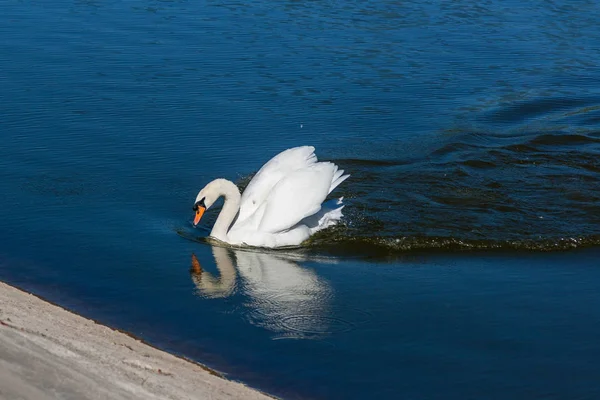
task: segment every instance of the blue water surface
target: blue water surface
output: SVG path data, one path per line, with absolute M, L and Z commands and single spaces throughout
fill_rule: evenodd
M 237 380 L 286 399 L 375 398 L 432 399 L 600 399 L 600 291 L 600 194 L 600 79 L 597 73 L 600 8 L 594 1 L 345 1 L 126 1 L 7 1 L 1 5 L 0 27 L 0 278 L 100 322 L 132 333 L 158 347 L 197 360 Z M 332 232 L 317 251 L 264 252 L 229 249 L 191 240 L 208 234 L 208 228 L 192 229 L 190 221 L 195 193 L 216 176 L 242 182 L 277 152 L 296 145 L 315 145 L 319 159 L 333 160 L 353 176 L 338 189 L 347 199 L 345 231 Z M 346 244 L 328 252 L 332 242 Z

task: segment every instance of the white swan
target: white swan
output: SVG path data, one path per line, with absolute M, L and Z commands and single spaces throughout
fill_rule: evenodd
M 313 146 L 303 146 L 286 150 L 275 156 L 260 169 L 250 182 L 241 196 L 236 184 L 224 179 L 217 179 L 209 183 L 198 193 L 194 206 L 195 215 L 194 225 L 198 224 L 204 213 L 219 197 L 224 196 L 224 204 L 210 234 L 212 238 L 231 244 L 273 248 L 277 247 L 298 245 L 316 232 L 334 224 L 342 217 L 342 198 L 322 204 L 329 193 L 349 177 L 332 162 L 317 162 Z

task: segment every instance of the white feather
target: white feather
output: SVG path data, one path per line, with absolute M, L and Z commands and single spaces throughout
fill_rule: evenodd
M 311 165 L 318 161 L 314 152 L 315 148 L 311 146 L 304 146 L 289 149 L 280 153 L 267 162 L 255 175 L 247 186 L 242 195 L 239 214 L 238 221 L 242 222 L 255 212 L 266 199 L 275 185 L 286 176 L 295 171 Z

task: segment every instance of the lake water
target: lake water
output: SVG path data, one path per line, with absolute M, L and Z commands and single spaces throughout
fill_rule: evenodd
M 595 1 L 311 1 L 23 1 L 3 1 L 0 26 L 0 279 L 31 291 L 89 317 L 131 332 L 159 347 L 202 362 L 233 378 L 283 398 L 524 399 L 600 399 L 600 190 L 600 8 Z M 215 177 L 225 177 L 244 185 L 266 160 L 285 148 L 313 144 L 321 160 L 333 160 L 352 175 L 335 193 L 346 197 L 345 224 L 319 235 L 302 251 L 258 252 L 214 247 L 204 241 L 215 213 L 197 230 L 190 225 L 196 192 Z

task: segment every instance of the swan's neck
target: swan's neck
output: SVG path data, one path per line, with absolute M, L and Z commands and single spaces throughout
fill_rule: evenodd
M 222 241 L 227 242 L 227 234 L 239 210 L 241 196 L 239 190 L 236 185 L 229 181 L 224 179 L 219 179 L 218 182 L 219 197 L 224 196 L 224 205 L 216 221 L 210 234 L 210 236 Z

